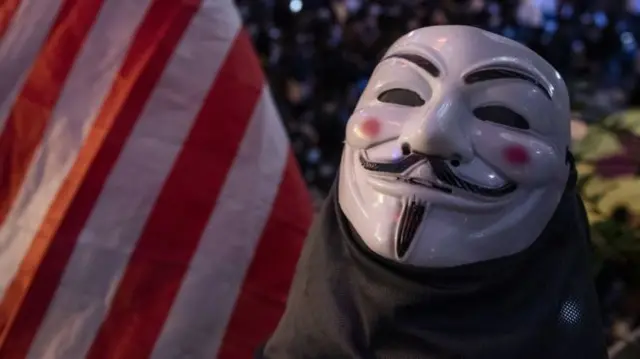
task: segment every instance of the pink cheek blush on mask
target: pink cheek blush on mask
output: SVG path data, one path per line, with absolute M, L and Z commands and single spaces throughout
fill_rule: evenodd
M 531 160 L 528 152 L 524 147 L 517 145 L 507 146 L 503 151 L 504 158 L 508 163 L 516 166 L 520 166 L 528 164 Z
M 380 134 L 381 126 L 380 121 L 376 118 L 371 118 L 365 119 L 360 126 L 360 130 L 363 136 L 367 138 L 372 139 L 376 138 Z

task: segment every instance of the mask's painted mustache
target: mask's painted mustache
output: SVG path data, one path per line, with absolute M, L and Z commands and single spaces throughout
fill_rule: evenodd
M 404 172 L 417 163 L 427 159 L 427 157 L 416 153 L 412 153 L 396 161 L 390 162 L 375 162 L 369 161 L 360 153 L 360 161 L 362 166 L 368 171 L 384 173 L 391 174 L 400 174 Z
M 391 162 L 375 162 L 369 161 L 360 153 L 360 162 L 364 169 L 368 171 L 387 174 L 400 175 L 414 165 L 422 161 L 428 161 L 432 168 L 435 177 L 440 181 L 450 186 L 476 194 L 488 197 L 499 197 L 504 196 L 516 190 L 518 186 L 513 182 L 509 181 L 503 186 L 496 188 L 491 188 L 478 185 L 469 182 L 455 175 L 445 160 L 437 157 L 421 155 L 416 153 L 412 153 L 397 161 Z M 416 182 L 411 183 L 421 184 Z

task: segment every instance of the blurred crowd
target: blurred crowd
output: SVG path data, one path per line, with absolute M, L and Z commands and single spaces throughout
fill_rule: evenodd
M 640 57 L 636 39 L 640 39 L 640 1 L 609 0 L 282 0 L 236 0 L 267 74 L 275 98 L 290 136 L 295 153 L 312 192 L 320 199 L 332 184 L 340 160 L 345 124 L 371 73 L 386 49 L 400 36 L 419 27 L 442 24 L 459 24 L 472 25 L 512 38 L 525 44 L 547 59 L 562 74 L 570 88 L 575 116 L 587 122 L 594 122 L 619 109 L 640 104 Z M 615 276 L 608 277 L 605 270 L 598 280 L 610 338 L 616 337 L 616 331 L 628 329 L 638 324 L 638 314 L 621 313 L 624 290 L 619 285 Z
M 554 0 L 272 0 L 236 0 L 264 65 L 305 177 L 313 189 L 321 194 L 331 186 L 340 156 L 344 125 L 377 62 L 394 40 L 412 29 L 435 24 L 464 24 L 476 26 L 521 41 L 542 55 L 562 73 L 571 88 L 576 114 L 590 121 L 596 120 L 634 99 L 627 95 L 635 92 L 640 103 L 640 91 L 634 91 L 636 80 L 636 39 L 640 34 L 640 1 L 602 0 L 578 1 Z

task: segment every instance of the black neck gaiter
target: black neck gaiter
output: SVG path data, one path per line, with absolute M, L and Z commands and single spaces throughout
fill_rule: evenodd
M 526 250 L 508 257 L 446 269 L 410 268 L 382 258 L 369 251 L 344 217 L 338 204 L 336 183 L 333 188 L 310 233 L 300 258 L 285 312 L 276 330 L 258 354 L 258 358 L 267 359 L 345 358 L 426 359 L 602 359 L 606 357 L 601 321 L 589 263 L 588 227 L 581 201 L 573 189 L 567 189 L 553 217 L 539 238 Z

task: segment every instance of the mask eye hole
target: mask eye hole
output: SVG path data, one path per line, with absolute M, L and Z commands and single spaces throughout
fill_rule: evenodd
M 474 116 L 480 120 L 494 123 L 513 128 L 525 130 L 530 129 L 530 125 L 526 119 L 521 115 L 506 107 L 502 106 L 497 106 L 485 106 L 477 108 L 473 111 Z
M 425 102 L 418 93 L 407 89 L 397 88 L 384 91 L 378 96 L 378 100 L 385 103 L 390 103 L 399 105 L 403 106 L 414 107 L 419 107 L 425 104 Z

